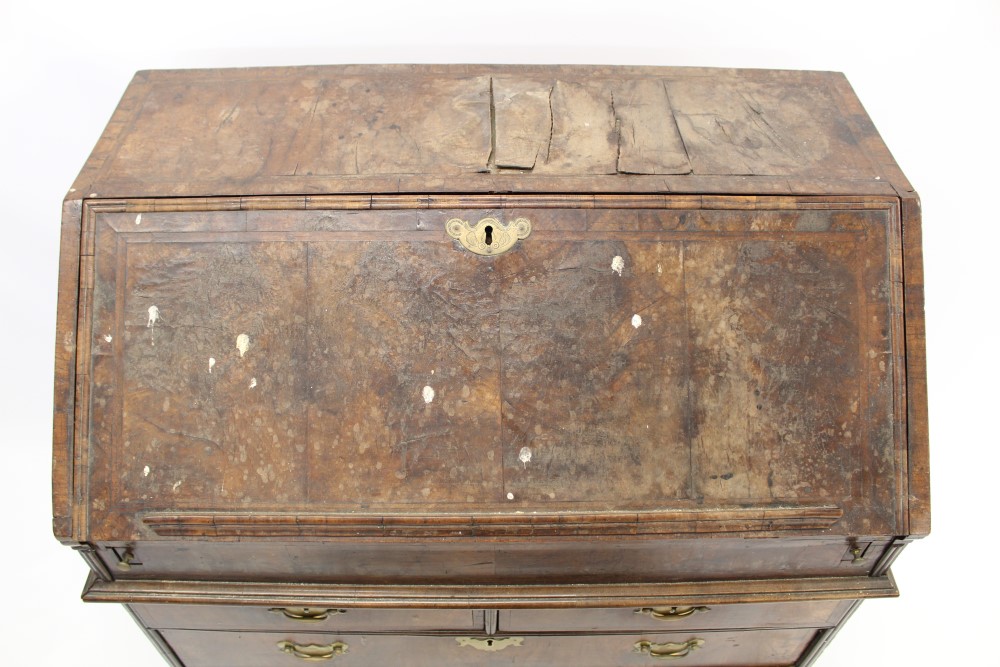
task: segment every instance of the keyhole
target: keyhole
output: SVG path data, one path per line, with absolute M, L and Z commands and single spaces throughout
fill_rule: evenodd
M 493 641 L 492 639 L 488 639 L 486 643 L 488 646 L 492 646 L 493 645 Z M 486 228 L 489 229 L 491 228 Z
M 493 227 L 488 224 L 485 228 L 485 241 L 486 245 L 492 245 L 493 236 L 492 238 Z

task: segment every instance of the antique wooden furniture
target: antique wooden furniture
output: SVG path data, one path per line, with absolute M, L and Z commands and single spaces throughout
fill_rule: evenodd
M 126 603 L 170 663 L 187 667 L 332 664 L 608 666 L 653 664 L 670 657 L 691 665 L 803 665 L 811 663 L 861 599 L 897 594 L 888 568 L 906 542 L 929 532 L 929 512 L 919 203 L 842 75 L 836 73 L 627 67 L 347 66 L 274 69 L 142 72 L 137 74 L 64 204 L 59 304 L 54 455 L 54 530 L 93 567 L 84 599 Z

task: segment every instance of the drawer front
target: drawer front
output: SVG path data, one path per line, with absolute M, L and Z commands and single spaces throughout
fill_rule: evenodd
M 374 633 L 408 631 L 482 631 L 484 627 L 484 612 L 475 610 L 342 609 L 287 607 L 221 606 L 157 604 L 137 604 L 129 606 L 149 628 L 165 629 L 314 632 L 349 631 Z
M 443 665 L 516 665 L 520 667 L 623 667 L 662 664 L 665 659 L 676 658 L 679 665 L 699 667 L 739 665 L 749 667 L 793 664 L 814 638 L 816 630 L 779 630 L 631 635 L 477 637 L 332 634 L 303 634 L 255 633 L 166 630 L 161 633 L 186 667 L 277 667 L 316 664 L 309 657 L 332 656 L 329 663 L 341 667 L 404 664 L 408 667 L 439 667 Z
M 836 625 L 854 601 L 821 601 L 693 606 L 654 606 L 638 608 L 590 609 L 535 609 L 501 610 L 499 617 L 499 632 L 618 632 L 646 631 L 667 632 L 694 629 L 789 628 L 822 628 Z

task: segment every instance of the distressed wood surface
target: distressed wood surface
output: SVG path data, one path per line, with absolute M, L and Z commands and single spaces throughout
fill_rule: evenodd
M 94 217 L 96 255 L 88 355 L 94 395 L 86 405 L 90 441 L 92 538 L 111 540 L 144 535 L 138 511 L 159 534 L 216 535 L 450 534 L 511 535 L 522 533 L 515 515 L 498 523 L 480 517 L 529 509 L 542 514 L 521 521 L 531 534 L 777 531 L 829 526 L 839 534 L 896 533 L 899 456 L 891 331 L 901 315 L 894 293 L 868 293 L 864 286 L 894 279 L 887 259 L 892 201 L 766 200 L 684 200 L 637 210 L 620 198 L 590 200 L 594 208 L 521 208 L 511 199 L 501 218 L 530 217 L 535 231 L 507 254 L 492 258 L 471 255 L 444 233 L 445 219 L 479 220 L 490 209 L 398 209 L 385 200 L 385 210 L 225 210 L 193 212 L 105 212 Z M 584 513 L 587 522 L 541 521 L 559 512 Z M 414 509 L 437 517 L 415 523 L 395 521 Z M 383 513 L 350 519 L 356 511 Z
M 184 71 L 138 73 L 72 191 L 83 197 L 198 196 L 319 192 L 543 192 L 580 190 L 610 192 L 834 192 L 843 187 L 855 192 L 877 193 L 900 176 L 842 76 L 836 73 L 651 67 L 413 66 L 379 65 Z M 822 188 L 817 178 L 833 183 Z

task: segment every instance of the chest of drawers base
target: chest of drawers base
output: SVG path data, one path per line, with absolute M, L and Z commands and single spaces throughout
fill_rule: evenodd
M 128 601 L 129 611 L 169 660 L 177 666 L 298 664 L 331 659 L 343 664 L 378 664 L 407 655 L 408 664 L 630 665 L 654 664 L 657 659 L 686 659 L 683 664 L 742 665 L 809 665 L 863 598 L 895 596 L 896 588 L 888 576 L 774 581 L 678 583 L 640 586 L 484 587 L 371 588 L 362 590 L 343 587 L 257 586 L 247 590 L 238 584 L 133 581 L 126 585 L 92 580 L 84 598 L 99 601 Z M 341 606 L 362 601 L 365 607 Z

